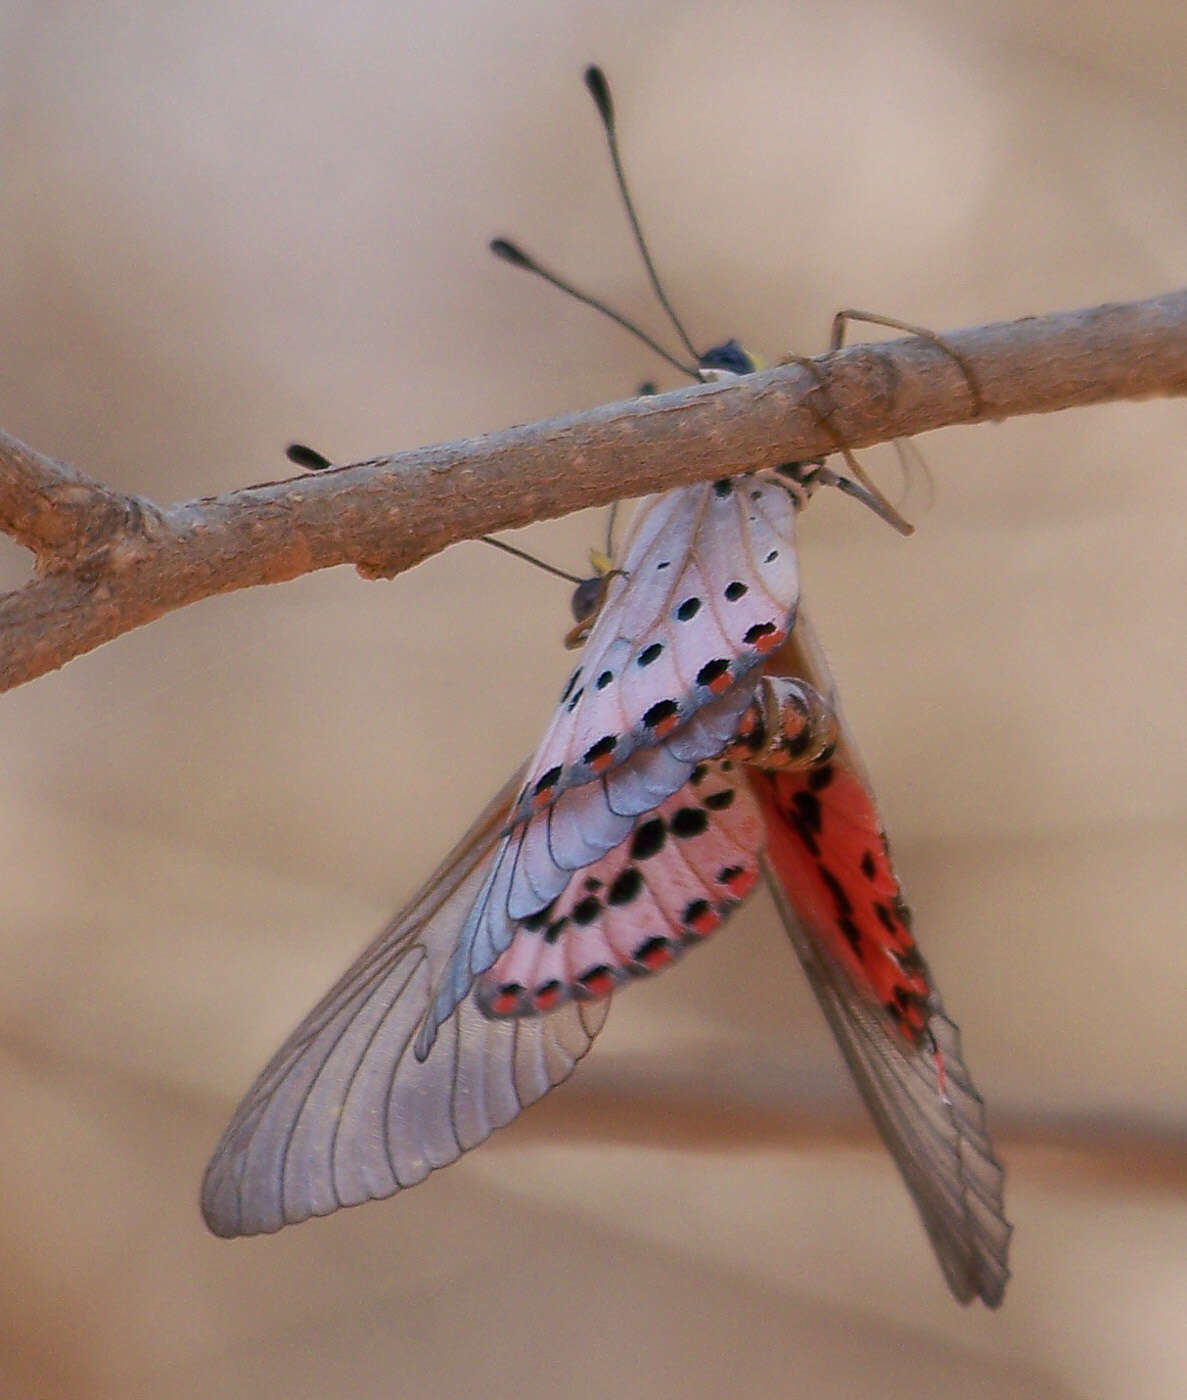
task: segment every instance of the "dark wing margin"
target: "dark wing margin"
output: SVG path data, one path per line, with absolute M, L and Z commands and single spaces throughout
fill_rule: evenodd
M 465 915 L 486 878 L 497 840 L 522 779 L 521 769 L 495 798 L 409 907 L 382 932 L 284 1043 L 238 1108 L 213 1155 L 203 1180 L 201 1205 L 208 1228 L 223 1237 L 263 1233 L 407 1188 L 475 1146 L 570 1074 L 603 1024 L 609 1003 L 571 1004 L 538 1021 L 491 1021 L 469 994 L 441 1027 L 433 1050 L 422 1063 L 412 1053 L 413 1042 Z
M 927 991 L 920 1004 L 921 1024 L 914 1041 L 871 994 L 872 988 L 860 986 L 842 960 L 847 940 L 835 927 L 816 927 L 814 920 L 826 918 L 806 879 L 802 837 L 782 841 L 770 823 L 780 820 L 769 799 L 774 789 L 764 774 L 753 778 L 768 815 L 768 847 L 762 864 L 792 943 L 867 1106 L 915 1202 L 951 1290 L 962 1304 L 980 1297 L 991 1309 L 1001 1305 L 1009 1275 L 1007 1256 L 1012 1227 L 1004 1215 L 1003 1170 L 994 1153 L 988 1131 L 984 1103 L 964 1065 L 958 1028 L 946 1015 L 928 969 L 915 948 L 901 969 L 922 979 Z M 804 678 L 831 702 L 840 734 L 832 764 L 862 785 L 867 809 L 861 822 L 880 837 L 880 824 L 861 761 L 843 720 L 832 675 L 810 623 L 801 611 L 794 633 L 767 666 L 768 672 Z M 897 891 L 884 842 L 872 843 L 877 866 L 883 863 Z M 898 907 L 887 911 L 909 940 L 910 933 Z M 780 879 L 780 862 L 788 879 Z
M 928 1004 L 927 1033 L 935 1045 L 914 1050 L 878 1007 L 862 997 L 842 969 L 825 955 L 799 919 L 774 870 L 764 861 L 771 888 L 796 952 L 870 1112 L 916 1204 L 952 1292 L 964 1304 L 980 1296 L 991 1309 L 1001 1304 L 1009 1275 L 1007 1253 L 1012 1228 L 1002 1213 L 1003 1170 L 995 1157 L 988 1134 L 984 1105 L 962 1060 L 959 1032 L 934 994 Z

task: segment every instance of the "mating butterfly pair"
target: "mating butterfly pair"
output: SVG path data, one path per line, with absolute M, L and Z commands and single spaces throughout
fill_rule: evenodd
M 839 712 L 831 677 L 799 607 L 795 519 L 817 485 L 837 478 L 816 464 L 801 464 L 673 490 L 640 505 L 617 568 L 606 574 L 581 656 L 536 756 L 513 776 L 405 911 L 381 933 L 280 1049 L 236 1112 L 206 1172 L 201 1202 L 209 1228 L 224 1237 L 259 1233 L 399 1191 L 460 1156 L 568 1076 L 603 1024 L 615 988 L 666 966 L 711 932 L 765 874 L 798 955 L 876 1124 L 908 1185 L 956 1298 L 1000 1304 L 1008 1276 L 1001 1172 L 987 1134 L 983 1104 L 961 1059 L 960 1043 L 914 940 L 869 787 Z M 592 69 L 586 78 L 602 114 L 632 225 L 639 230 L 622 179 L 605 81 Z M 695 358 L 699 369 L 742 373 L 754 366 L 733 343 Z

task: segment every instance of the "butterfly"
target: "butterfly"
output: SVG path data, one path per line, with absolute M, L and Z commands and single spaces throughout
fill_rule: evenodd
M 816 460 L 679 488 L 642 502 L 619 555 L 574 591 L 581 654 L 536 753 L 516 771 L 405 910 L 385 928 L 279 1049 L 233 1116 L 204 1176 L 201 1209 L 218 1236 L 257 1234 L 402 1190 L 461 1156 L 569 1076 L 604 1024 L 612 996 L 629 983 L 656 973 L 705 940 L 765 878 L 798 956 L 869 1110 L 911 1193 L 954 1296 L 999 1305 L 1008 1277 L 1003 1175 L 988 1135 L 984 1105 L 963 1062 L 960 1041 L 917 946 L 866 775 L 842 717 L 833 680 L 801 608 L 796 543 L 797 516 L 820 485 L 842 485 L 878 508 L 878 501 Z M 696 372 L 716 376 L 750 372 L 756 364 L 733 340 L 695 358 Z M 585 78 L 602 114 L 624 199 L 643 247 L 618 158 L 608 91 L 597 69 Z M 518 263 L 543 271 L 510 244 Z

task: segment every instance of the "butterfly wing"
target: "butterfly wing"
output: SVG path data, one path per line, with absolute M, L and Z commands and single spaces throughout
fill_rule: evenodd
M 516 822 L 556 800 L 565 790 L 609 775 L 641 748 L 671 751 L 683 770 L 657 799 L 654 785 L 615 792 L 618 809 L 633 817 L 684 785 L 691 765 L 718 752 L 733 732 L 700 731 L 690 721 L 708 707 L 723 715 L 722 699 L 732 697 L 738 716 L 750 700 L 742 685 L 789 634 L 799 597 L 794 525 L 802 494 L 775 473 L 767 472 L 676 489 L 642 502 L 624 547 L 621 569 L 609 581 L 605 600 L 532 765 L 513 818 Z
M 685 787 L 634 822 L 629 836 L 603 858 L 573 874 L 561 894 L 539 913 L 518 923 L 509 946 L 476 983 L 475 994 L 482 1009 L 492 1016 L 522 1016 L 548 1012 L 574 998 L 589 1000 L 608 995 L 619 982 L 660 970 L 711 933 L 756 884 L 763 828 L 758 806 L 741 770 L 729 760 L 699 763 Z
M 690 757 L 706 748 L 715 753 L 723 749 L 737 729 L 739 702 L 731 692 L 692 716 L 665 746 L 637 750 L 622 766 L 603 778 L 566 789 L 552 804 L 537 811 L 502 836 L 485 879 L 461 927 L 451 959 L 436 987 L 432 1006 L 416 1042 L 416 1053 L 423 1057 L 433 1043 L 437 1028 L 465 997 L 475 975 L 484 972 L 506 950 L 521 923 L 553 905 L 570 884 L 575 872 L 584 871 L 625 844 L 642 816 L 660 809 L 688 784 L 698 765 Z M 652 792 L 651 800 L 622 811 L 618 796 L 624 790 Z M 748 704 L 752 693 L 748 687 L 743 697 Z
M 877 813 L 860 761 L 842 726 L 842 740 L 833 756 L 803 771 L 751 776 L 768 827 L 764 866 L 792 942 L 874 1120 L 913 1197 L 954 1295 L 964 1303 L 980 1296 L 991 1308 L 1001 1303 L 1009 1273 L 1006 1260 L 1011 1227 L 1003 1214 L 1003 1175 L 988 1134 L 984 1104 L 963 1061 L 958 1029 L 945 1013 L 929 971 L 915 945 Z M 836 702 L 831 676 L 804 617 L 771 669 L 801 676 Z
M 793 480 L 765 471 L 674 490 L 642 502 L 600 612 L 518 796 L 505 837 L 471 910 L 416 1044 L 416 1054 L 427 1055 L 439 1025 L 463 999 L 474 975 L 485 970 L 509 946 L 517 922 L 535 916 L 561 894 L 573 873 L 598 861 L 627 838 L 638 816 L 654 810 L 685 785 L 697 763 L 723 751 L 753 698 L 760 666 L 789 634 L 800 597 L 794 523 L 804 494 Z
M 286 1041 L 240 1105 L 211 1159 L 202 1187 L 202 1211 L 211 1230 L 222 1237 L 260 1233 L 392 1193 L 415 1183 L 476 1145 L 563 1079 L 585 1054 L 607 1015 L 608 1004 L 571 1004 L 545 1019 L 526 1021 L 491 1020 L 468 995 L 443 1022 L 430 1055 L 419 1061 L 411 1047 L 439 976 L 453 949 L 459 928 L 484 881 L 523 775 L 522 769 L 495 798 L 409 907 L 382 932 Z

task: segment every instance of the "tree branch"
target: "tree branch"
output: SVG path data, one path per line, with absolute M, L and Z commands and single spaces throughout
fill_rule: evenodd
M 365 577 L 392 577 L 452 543 L 621 498 L 831 453 L 839 441 L 854 449 L 976 419 L 973 395 L 955 354 L 974 374 L 986 418 L 993 420 L 1108 401 L 1187 394 L 1187 290 L 1140 302 L 1105 306 L 946 333 L 943 346 L 915 337 L 842 350 L 816 360 L 825 386 L 797 363 L 735 380 L 601 407 L 580 414 L 161 508 L 142 498 L 122 495 L 0 433 L 0 528 L 35 553 L 35 576 L 26 586 L 0 598 L 0 691 L 16 686 L 173 609 L 218 593 L 290 579 L 315 569 L 352 562 Z

